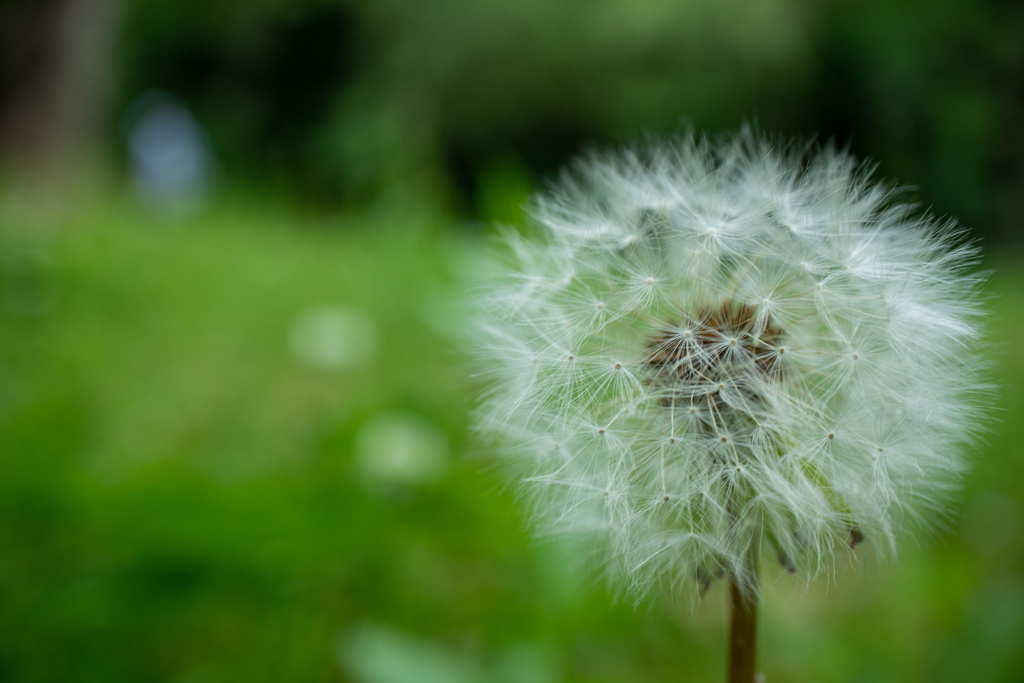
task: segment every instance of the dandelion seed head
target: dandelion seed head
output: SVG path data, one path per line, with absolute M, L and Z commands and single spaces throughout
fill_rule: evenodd
M 538 528 L 546 532 L 585 533 L 600 541 L 588 544 L 610 575 L 641 595 L 658 584 L 702 586 L 725 575 L 750 588 L 749 548 L 781 558 L 781 571 L 811 576 L 829 572 L 837 555 L 864 543 L 891 550 L 904 529 L 937 526 L 965 465 L 961 450 L 978 430 L 988 391 L 978 351 L 981 277 L 970 273 L 977 253 L 957 229 L 899 205 L 847 155 L 827 148 L 810 157 L 744 132 L 721 144 L 689 139 L 636 151 L 589 157 L 534 206 L 539 235 L 508 238 L 514 262 L 490 284 L 479 302 L 477 360 L 491 381 L 476 416 L 480 431 L 494 436 L 512 474 L 529 494 Z

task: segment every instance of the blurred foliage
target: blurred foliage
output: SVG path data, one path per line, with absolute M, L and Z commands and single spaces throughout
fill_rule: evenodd
M 765 131 L 832 138 L 879 163 L 880 175 L 921 185 L 921 201 L 998 240 L 1012 241 L 1024 206 L 1024 6 L 1016 2 L 683 1 L 395 0 L 125 0 L 107 141 L 122 136 L 132 108 L 148 90 L 169 92 L 187 105 L 213 142 L 220 182 L 201 203 L 160 205 L 98 190 L 54 210 L 0 195 L 0 682 L 347 681 L 373 683 L 722 680 L 726 607 L 720 586 L 696 606 L 661 597 L 637 608 L 617 603 L 563 544 L 528 542 L 516 501 L 465 432 L 476 389 L 458 352 L 460 273 L 484 262 L 479 234 L 451 228 L 462 218 L 519 223 L 525 197 L 580 149 L 696 127 L 723 131 L 753 118 Z M 861 568 L 812 585 L 769 585 L 761 623 L 762 666 L 770 679 L 804 682 L 1016 681 L 1024 667 L 1024 525 L 1023 357 L 1013 351 L 1024 332 L 1022 254 L 1009 247 L 993 263 L 993 365 L 1002 390 L 997 421 L 967 485 L 958 523 L 936 543 L 912 549 L 880 571 L 867 553 Z
M 458 347 L 460 273 L 479 266 L 483 245 L 472 235 L 452 234 L 429 220 L 313 219 L 251 200 L 221 203 L 190 219 L 158 219 L 127 202 L 97 202 L 57 227 L 47 218 L 7 210 L 0 225 L 0 675 L 4 682 L 235 681 L 346 681 L 374 683 L 722 680 L 725 662 L 725 595 L 719 585 L 697 606 L 662 595 L 637 607 L 616 602 L 564 544 L 527 542 L 517 504 L 465 433 L 473 393 Z M 1003 389 L 1001 416 L 969 480 L 958 523 L 940 539 L 878 569 L 870 553 L 862 554 L 863 567 L 808 586 L 792 584 L 781 568 L 765 567 L 766 601 L 761 615 L 762 667 L 772 679 L 802 682 L 1016 681 L 1024 664 L 1024 557 L 1021 544 L 1024 474 L 1021 428 L 1023 365 L 1011 342 L 1024 334 L 1024 279 L 1006 253 L 993 283 L 995 368 Z
M 921 200 L 941 214 L 954 214 L 982 233 L 1011 239 L 1024 206 L 1017 190 L 1024 181 L 1024 135 L 1017 124 L 1024 112 L 1024 8 L 1012 0 L 812 3 L 804 0 L 642 1 L 438 0 L 423 4 L 397 0 L 258 0 L 148 0 L 129 4 L 123 32 L 120 110 L 146 89 L 164 89 L 185 99 L 209 130 L 230 176 L 324 203 L 363 206 L 390 200 L 396 187 L 429 208 L 487 219 L 484 180 L 495 168 L 517 167 L 535 181 L 547 177 L 585 146 L 636 140 L 642 135 L 680 132 L 688 125 L 715 131 L 732 129 L 745 120 L 757 120 L 768 132 L 833 138 L 880 164 L 882 175 L 922 186 Z

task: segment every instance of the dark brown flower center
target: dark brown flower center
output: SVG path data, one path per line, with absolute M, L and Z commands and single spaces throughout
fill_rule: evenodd
M 648 346 L 647 365 L 655 371 L 652 382 L 665 392 L 663 402 L 667 405 L 686 397 L 692 401 L 716 395 L 728 386 L 750 393 L 764 381 L 778 380 L 781 368 L 780 357 L 784 355 L 783 332 L 766 313 L 753 306 L 725 302 L 720 307 L 704 310 L 693 316 L 684 316 L 681 324 L 664 329 L 652 338 Z

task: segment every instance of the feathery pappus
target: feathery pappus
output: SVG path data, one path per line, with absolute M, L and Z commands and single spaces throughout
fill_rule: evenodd
M 919 216 L 847 154 L 827 147 L 812 153 L 771 143 L 746 130 L 720 144 L 692 138 L 592 156 L 581 161 L 533 205 L 534 231 L 507 237 L 509 260 L 477 300 L 477 365 L 489 385 L 476 417 L 479 430 L 493 437 L 514 478 L 527 490 L 541 531 L 591 533 L 594 556 L 639 595 L 658 583 L 703 585 L 725 575 L 749 592 L 756 591 L 754 556 L 777 557 L 783 568 L 809 577 L 833 567 L 835 555 L 864 541 L 891 550 L 907 525 L 929 527 L 940 521 L 966 464 L 960 451 L 978 430 L 987 392 L 978 347 L 982 276 L 973 273 L 978 253 L 955 224 Z

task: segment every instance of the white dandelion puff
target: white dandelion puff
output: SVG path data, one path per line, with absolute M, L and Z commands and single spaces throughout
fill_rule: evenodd
M 478 362 L 491 383 L 477 415 L 480 430 L 496 435 L 544 530 L 592 533 L 603 542 L 589 544 L 610 572 L 641 595 L 657 584 L 706 586 L 715 577 L 728 577 L 741 593 L 756 593 L 756 557 L 777 557 L 782 569 L 809 577 L 831 570 L 836 556 L 863 541 L 889 550 L 908 526 L 932 527 L 940 521 L 965 466 L 960 450 L 978 429 L 987 391 L 978 354 L 981 276 L 970 274 L 978 253 L 955 226 L 916 216 L 844 153 L 828 149 L 809 157 L 792 148 L 777 149 L 747 131 L 720 145 L 689 139 L 642 150 L 589 157 L 535 204 L 536 233 L 510 238 L 513 264 L 490 285 L 480 304 Z

